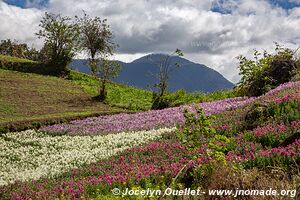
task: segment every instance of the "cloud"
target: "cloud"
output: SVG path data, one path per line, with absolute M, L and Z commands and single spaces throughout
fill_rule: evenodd
M 44 10 L 32 8 L 23 9 L 0 3 L 0 18 L 9 21 L 0 26 L 0 37 L 9 37 L 24 41 L 36 42 L 33 34 L 37 28 L 40 16 L 46 11 L 57 13 L 70 16 L 81 15 L 83 9 L 92 16 L 99 16 L 103 18 L 107 18 L 114 35 L 114 40 L 120 46 L 117 50 L 116 58 L 120 58 L 125 61 L 129 61 L 141 55 L 154 52 L 169 53 L 179 48 L 184 52 L 186 57 L 196 62 L 202 63 L 219 71 L 227 78 L 234 82 L 238 81 L 237 61 L 235 57 L 241 54 L 250 56 L 254 48 L 270 50 L 274 47 L 273 42 L 277 41 L 288 47 L 296 48 L 300 41 L 300 8 L 296 7 L 286 10 L 267 1 L 255 0 L 250 1 L 246 0 L 167 0 L 163 1 L 157 0 L 104 0 L 100 1 L 96 0 L 49 0 Z M 300 3 L 298 0 L 289 0 L 294 3 Z M 41 3 L 38 0 L 34 3 Z
M 0 28 L 0 40 L 9 39 L 15 39 L 21 42 L 25 42 L 31 45 L 35 44 L 35 46 L 41 46 L 41 41 L 37 40 L 34 34 L 38 29 L 38 25 L 41 18 L 43 12 L 39 10 L 34 8 L 28 9 L 24 9 L 14 6 L 9 5 L 1 1 L 0 2 L 0 17 L 1 21 Z

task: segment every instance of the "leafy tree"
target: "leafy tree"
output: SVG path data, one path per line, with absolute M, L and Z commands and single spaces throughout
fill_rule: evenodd
M 97 70 L 97 76 L 100 77 L 100 82 L 99 95 L 99 99 L 100 101 L 104 101 L 106 98 L 107 94 L 106 89 L 106 85 L 110 80 L 118 75 L 121 69 L 121 65 L 115 61 L 112 61 L 107 58 L 109 57 L 103 57 L 100 59 L 96 61 L 98 62 L 92 63 L 94 64 L 96 63 L 98 65 L 95 67 Z
M 295 71 L 299 66 L 299 62 L 294 58 L 295 52 L 290 49 L 281 47 L 278 43 L 276 43 L 275 54 L 270 54 L 266 51 L 260 52 L 254 49 L 254 60 L 249 59 L 241 55 L 236 58 L 239 60 L 239 65 L 240 75 L 242 76 L 240 81 L 237 85 L 236 89 L 240 95 L 257 96 L 261 95 L 282 83 L 287 82 L 292 78 Z
M 153 96 L 152 109 L 161 109 L 167 107 L 168 107 L 168 102 L 164 101 L 164 96 L 167 90 L 169 78 L 172 71 L 181 66 L 181 64 L 179 63 L 174 63 L 171 58 L 174 56 L 183 56 L 182 50 L 176 49 L 174 53 L 170 55 L 162 55 L 160 59 L 161 60 L 153 60 L 150 55 L 149 60 L 157 66 L 159 67 L 159 72 L 156 76 L 157 80 L 158 78 L 158 83 L 153 86 L 159 89 L 158 90 L 157 92 L 153 92 Z
M 45 13 L 45 15 L 42 19 L 39 25 L 41 29 L 40 28 L 39 32 L 35 34 L 40 38 L 44 39 L 44 44 L 43 51 L 45 55 L 45 62 L 53 66 L 55 73 L 62 75 L 67 72 L 67 66 L 71 61 L 75 54 L 77 50 L 77 46 L 76 46 L 79 36 L 79 30 L 77 25 L 71 21 L 71 18 L 62 16 L 60 14 L 56 15 L 56 14 Z
M 12 41 L 9 39 L 5 40 L 1 40 L 0 45 L 0 54 L 3 55 L 11 56 L 16 57 L 28 59 L 38 61 L 38 57 L 39 51 L 34 48 L 29 48 L 27 44 L 25 43 L 20 43 L 17 41 Z
M 92 75 L 95 75 L 97 71 L 96 67 L 97 65 L 97 58 L 107 54 L 112 56 L 115 45 L 111 40 L 112 38 L 112 33 L 109 28 L 109 25 L 105 24 L 108 22 L 107 21 L 106 19 L 102 20 L 98 17 L 90 18 L 92 17 L 88 16 L 84 11 L 84 13 L 83 17 L 79 18 L 80 17 L 76 16 L 76 20 L 78 25 L 80 29 L 80 46 L 88 53 L 89 57 L 89 63 L 91 70 Z

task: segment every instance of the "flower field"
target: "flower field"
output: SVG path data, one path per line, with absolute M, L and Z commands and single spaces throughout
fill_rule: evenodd
M 15 133 L 8 133 L 0 136 L 0 199 L 100 199 L 104 196 L 110 197 L 112 188 L 166 188 L 174 185 L 174 177 L 179 174 L 176 187 L 189 185 L 192 178 L 193 182 L 191 187 L 207 189 L 206 185 L 210 183 L 210 173 L 214 169 L 209 167 L 218 165 L 233 166 L 233 170 L 246 170 L 257 169 L 267 172 L 271 168 L 283 170 L 290 177 L 296 177 L 289 186 L 294 189 L 300 185 L 299 171 L 300 161 L 300 118 L 299 114 L 300 104 L 300 82 L 291 82 L 282 85 L 262 96 L 255 98 L 234 98 L 198 104 L 208 116 L 212 115 L 216 116 L 212 121 L 212 127 L 215 131 L 214 135 L 208 138 L 208 143 L 191 151 L 176 137 L 176 133 L 182 129 L 186 119 L 183 114 L 184 108 L 194 112 L 194 106 L 190 105 L 132 114 L 119 114 L 108 116 L 96 117 L 73 121 L 67 124 L 59 124 L 43 127 L 39 130 L 31 130 Z M 223 182 L 221 177 L 218 181 Z
M 83 120 L 79 120 L 73 121 L 68 124 L 59 124 L 41 128 L 41 130 L 52 133 L 66 133 L 69 135 L 94 135 L 112 132 L 128 131 L 137 130 L 147 130 L 155 128 L 166 127 L 173 127 L 184 122 L 184 118 L 182 112 L 185 109 L 193 109 L 193 106 L 179 106 L 181 107 L 169 108 L 161 110 L 153 110 L 140 113 L 132 114 L 118 114 L 109 116 L 105 116 L 89 118 Z M 217 101 L 202 103 L 198 105 L 203 108 L 208 115 L 219 113 L 227 109 L 230 109 L 242 106 L 251 102 L 256 98 L 242 98 L 237 98 L 226 99 Z
M 124 132 L 116 134 L 111 134 L 103 136 L 78 136 L 74 137 L 68 136 L 64 136 L 54 137 L 38 131 L 30 130 L 18 133 L 12 133 L 6 134 L 1 137 L 0 156 L 1 157 L 0 164 L 1 170 L 0 175 L 0 185 L 6 185 L 18 181 L 26 181 L 32 179 L 37 179 L 41 177 L 52 177 L 67 171 L 71 169 L 76 168 L 84 164 L 88 164 L 99 160 L 108 158 L 115 155 L 119 152 L 134 146 L 146 143 L 150 141 L 159 139 L 163 133 L 172 132 L 175 128 L 161 128 L 163 129 L 145 131 L 129 132 Z

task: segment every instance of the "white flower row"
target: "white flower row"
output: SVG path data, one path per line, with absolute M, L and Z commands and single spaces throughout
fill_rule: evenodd
M 119 152 L 134 146 L 147 143 L 147 142 L 161 138 L 162 134 L 175 131 L 177 128 L 163 128 L 161 129 L 145 131 L 123 132 L 116 134 L 112 134 L 99 136 L 51 136 L 45 133 L 33 130 L 29 130 L 15 133 L 10 133 L 0 136 L 0 186 L 9 184 L 18 180 L 25 181 L 32 179 L 38 179 L 42 177 L 52 177 L 65 172 L 73 168 L 77 168 L 83 165 L 95 162 L 115 155 Z

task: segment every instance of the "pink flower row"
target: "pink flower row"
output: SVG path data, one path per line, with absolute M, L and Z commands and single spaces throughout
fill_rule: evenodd
M 145 130 L 162 127 L 169 127 L 174 126 L 177 124 L 181 124 L 184 122 L 183 111 L 185 109 L 193 110 L 193 104 L 188 106 L 182 106 L 173 108 L 169 108 L 161 110 L 152 110 L 140 113 L 130 114 L 125 113 L 108 116 L 104 116 L 89 118 L 82 120 L 77 120 L 73 121 L 68 124 L 58 124 L 50 126 L 44 127 L 40 130 L 50 132 L 67 133 L 71 135 L 77 135 L 98 134 L 105 133 L 126 131 L 137 130 Z M 242 106 L 254 100 L 254 98 L 232 98 L 218 101 L 202 103 L 198 105 L 203 108 L 206 114 L 209 115 L 219 113 L 227 109 Z

